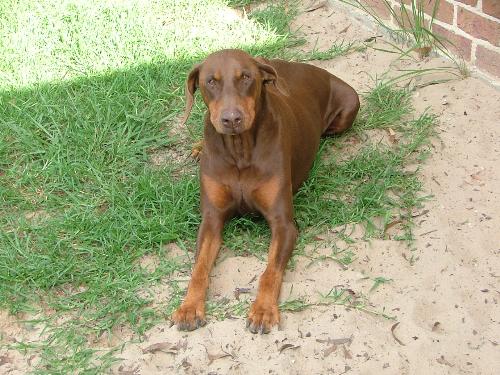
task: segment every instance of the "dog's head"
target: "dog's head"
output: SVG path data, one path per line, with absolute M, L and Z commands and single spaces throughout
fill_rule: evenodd
M 218 133 L 225 134 L 239 134 L 251 128 L 255 120 L 257 103 L 265 86 L 271 84 L 275 86 L 278 78 L 275 69 L 271 66 L 259 61 L 241 50 L 223 50 L 210 55 L 200 64 L 194 67 L 189 74 L 186 84 L 186 111 L 182 122 L 185 123 L 190 113 L 193 103 L 193 96 L 198 87 L 209 110 L 211 122 Z

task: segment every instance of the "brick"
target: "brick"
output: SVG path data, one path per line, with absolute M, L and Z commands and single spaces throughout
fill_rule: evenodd
M 439 1 L 438 8 L 436 12 L 435 18 L 441 21 L 449 24 L 453 24 L 454 8 L 452 4 L 444 0 L 407 0 L 403 0 L 405 4 L 409 5 L 409 10 L 411 13 L 411 5 L 412 1 L 415 1 L 417 6 L 421 3 L 423 4 L 424 12 L 430 16 L 432 13 L 436 1 Z
M 370 9 L 375 12 L 378 16 L 383 18 L 384 19 L 389 20 L 390 18 L 390 12 L 383 0 L 362 0 L 363 3 Z
M 496 46 L 500 46 L 500 22 L 490 20 L 467 10 L 459 6 L 457 17 L 457 23 L 458 27 L 472 36 L 478 38 L 485 40 Z
M 481 70 L 494 76 L 495 77 L 500 78 L 500 52 L 495 51 L 484 47 L 478 44 L 476 51 L 476 66 Z
M 471 51 L 472 43 L 471 39 L 458 35 L 447 29 L 437 24 L 433 24 L 432 28 L 434 33 L 441 36 L 445 38 L 443 41 L 444 45 L 448 48 L 449 51 L 456 55 L 461 57 L 467 61 L 471 61 Z
M 461 3 L 475 7 L 477 6 L 478 0 L 455 0 Z M 483 1 L 484 3 L 484 0 Z
M 482 9 L 483 13 L 485 13 L 494 17 L 498 19 L 500 19 L 500 0 L 483 0 L 482 5 Z

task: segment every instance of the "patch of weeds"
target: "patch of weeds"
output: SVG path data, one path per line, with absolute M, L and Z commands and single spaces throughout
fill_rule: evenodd
M 396 28 L 390 27 L 387 21 L 380 18 L 371 7 L 358 0 L 341 0 L 343 2 L 362 10 L 371 16 L 376 22 L 380 26 L 388 32 L 397 42 L 406 42 L 411 44 L 411 49 L 407 51 L 403 51 L 398 47 L 392 44 L 391 45 L 404 55 L 408 55 L 412 51 L 416 51 L 421 58 L 427 56 L 433 47 L 442 45 L 439 37 L 432 33 L 432 25 L 434 21 L 436 13 L 439 8 L 440 1 L 435 1 L 429 21 L 427 21 L 425 17 L 423 1 L 417 0 L 411 0 L 409 11 L 402 1 L 398 10 L 393 8 L 391 3 L 387 0 L 382 0 L 385 7 L 389 12 L 396 24 Z
M 247 299 L 242 299 L 238 301 L 232 303 L 228 298 L 223 298 L 216 300 L 211 300 L 207 302 L 206 311 L 207 315 L 213 317 L 218 320 L 223 320 L 227 318 L 236 317 L 244 317 L 248 312 L 248 310 L 251 302 Z
M 341 251 L 335 252 L 331 255 L 322 255 L 314 257 L 312 261 L 308 265 L 308 267 L 317 262 L 327 260 L 331 260 L 335 262 L 340 265 L 343 269 L 347 269 L 347 266 L 353 262 L 356 258 L 355 253 L 351 251 L 346 249 Z
M 246 216 L 233 219 L 227 223 L 224 229 L 224 243 L 228 246 L 238 255 L 246 255 L 253 254 L 262 259 L 264 259 L 266 255 L 265 253 L 269 245 L 269 241 L 271 233 L 270 229 L 265 220 L 265 219 L 259 216 Z
M 257 0 L 226 0 L 226 4 L 231 7 L 236 8 L 241 8 L 245 7 L 262 2 L 263 1 Z
M 353 309 L 383 317 L 390 320 L 394 320 L 396 318 L 385 313 L 385 309 L 380 310 L 374 309 L 371 307 L 366 297 L 351 290 L 352 289 L 335 287 L 325 294 L 320 294 L 320 298 L 314 302 L 307 302 L 302 298 L 291 299 L 283 302 L 279 305 L 280 311 L 298 312 L 314 306 L 319 306 L 338 305 L 343 306 L 349 309 Z
M 169 296 L 169 300 L 166 307 L 164 309 L 164 313 L 165 317 L 169 317 L 178 309 L 181 304 L 185 294 L 185 289 L 179 287 L 178 283 L 173 280 L 169 282 L 169 284 L 171 290 Z
M 329 304 L 339 305 L 343 306 L 349 309 L 353 309 L 361 311 L 378 316 L 381 316 L 385 318 L 390 320 L 394 320 L 396 316 L 389 315 L 385 312 L 385 308 L 381 311 L 373 309 L 369 304 L 367 300 L 363 295 L 359 295 L 355 293 L 350 289 L 342 288 L 338 288 L 336 287 L 331 289 L 328 293 L 321 295 L 320 299 L 315 305 L 331 305 Z
M 455 45 L 450 40 L 432 30 L 436 15 L 440 5 L 440 0 L 435 1 L 430 15 L 426 17 L 424 10 L 424 0 L 411 0 L 410 5 L 405 5 L 403 1 L 400 1 L 399 11 L 391 6 L 393 5 L 387 0 L 383 0 L 383 4 L 390 14 L 396 24 L 395 28 L 391 27 L 387 21 L 380 18 L 372 8 L 359 0 L 339 0 L 363 11 L 372 17 L 376 22 L 380 26 L 398 43 L 405 43 L 410 45 L 410 49 L 405 49 L 394 43 L 387 42 L 393 49 L 374 48 L 375 49 L 399 55 L 398 59 L 407 57 L 411 57 L 411 52 L 416 52 L 420 59 L 428 56 L 434 49 L 453 61 L 460 77 L 465 78 L 469 76 L 470 72 L 462 58 L 456 58 L 451 55 L 447 45 Z
M 372 287 L 371 287 L 369 291 L 371 292 L 378 288 L 381 285 L 392 281 L 392 279 L 388 279 L 384 277 L 376 277 L 373 279 L 374 283 Z
M 343 39 L 339 42 L 334 42 L 331 47 L 326 50 L 322 51 L 314 47 L 311 51 L 298 53 L 291 58 L 294 60 L 301 61 L 326 60 L 330 60 L 336 58 L 336 57 L 345 55 L 351 52 L 359 51 L 364 47 L 357 46 L 356 42 L 345 42 Z
M 272 30 L 278 35 L 292 35 L 290 28 L 290 23 L 298 15 L 298 7 L 297 2 L 291 2 L 279 1 L 279 2 L 267 4 L 263 9 L 256 9 L 250 14 L 250 18 Z
M 363 95 L 363 104 L 355 121 L 354 130 L 359 133 L 371 129 L 383 129 L 389 127 L 397 127 L 404 116 L 410 114 L 412 110 L 411 97 L 411 91 L 407 88 L 400 88 L 390 83 L 382 81 L 378 81 L 373 89 Z
M 298 299 L 294 299 L 286 300 L 279 304 L 279 307 L 280 311 L 298 312 L 306 309 L 311 306 L 311 304 L 306 302 L 305 300 L 301 298 L 296 298 Z

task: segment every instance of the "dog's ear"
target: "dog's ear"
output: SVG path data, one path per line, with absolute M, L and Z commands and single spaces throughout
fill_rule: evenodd
M 194 94 L 196 90 L 199 86 L 199 73 L 201 64 L 197 64 L 199 65 L 194 66 L 189 74 L 187 79 L 185 88 L 186 104 L 184 115 L 181 121 L 181 125 L 185 124 L 190 114 L 193 105 L 194 99 Z
M 257 58 L 256 61 L 258 67 L 261 73 L 262 77 L 262 81 L 264 85 L 270 84 L 274 86 L 280 93 L 286 96 L 289 96 L 288 90 L 284 86 L 282 81 L 279 77 L 274 67 L 264 62 L 264 60 L 260 58 Z
M 258 67 L 261 73 L 263 82 L 265 84 L 271 83 L 271 84 L 275 85 L 278 77 L 278 75 L 275 69 L 271 66 L 267 64 L 258 62 Z

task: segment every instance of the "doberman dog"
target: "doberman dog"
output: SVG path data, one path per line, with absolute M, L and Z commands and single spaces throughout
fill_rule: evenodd
M 184 302 L 172 316 L 172 321 L 181 330 L 193 330 L 205 324 L 205 302 L 210 273 L 222 242 L 221 232 L 226 221 L 236 215 L 257 212 L 263 215 L 271 228 L 272 236 L 268 254 L 268 265 L 260 279 L 258 292 L 248 315 L 247 326 L 252 333 L 268 333 L 279 321 L 278 299 L 285 269 L 296 242 L 297 231 L 293 216 L 293 196 L 307 177 L 319 147 L 321 136 L 337 134 L 351 127 L 359 108 L 359 98 L 354 89 L 338 78 L 323 69 L 306 64 L 255 58 L 240 50 L 223 50 L 209 55 L 203 62 L 192 69 L 186 81 L 186 109 L 183 124 L 191 112 L 195 90 L 199 89 L 207 108 L 204 124 L 204 142 L 200 160 L 201 206 L 202 221 L 198 233 L 196 259 Z

